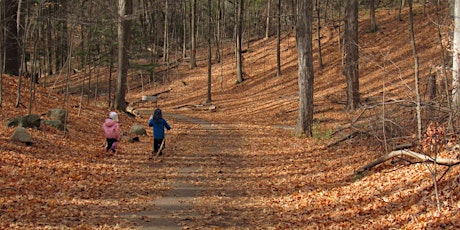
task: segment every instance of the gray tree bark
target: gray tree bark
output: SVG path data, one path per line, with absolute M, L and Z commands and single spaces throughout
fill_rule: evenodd
M 126 111 L 126 104 L 125 100 L 126 92 L 126 86 L 128 69 L 130 37 L 130 24 L 129 17 L 132 13 L 132 0 L 118 0 L 118 7 L 118 62 L 117 83 L 114 106 L 117 109 L 121 111 Z
M 314 76 L 313 66 L 312 47 L 312 0 L 306 0 L 302 1 L 298 1 L 296 32 L 296 39 L 298 54 L 298 73 L 299 95 L 299 106 L 297 123 L 295 129 L 295 134 L 298 136 L 304 136 L 311 137 L 313 134 L 312 126 L 313 122 L 313 111 L 314 113 L 313 102 Z
M 212 27 L 211 23 L 212 19 L 212 15 L 211 0 L 208 0 L 208 33 L 207 37 L 208 51 L 208 73 L 207 92 L 207 98 L 206 103 L 211 103 L 212 101 L 211 92 L 212 74 L 211 76 L 212 58 L 211 40 L 212 32 Z
M 190 33 L 191 41 L 191 48 L 190 65 L 191 69 L 195 68 L 196 66 L 196 0 L 192 0 L 191 13 L 191 35 Z
M 453 51 L 452 80 L 452 94 L 453 100 L 452 105 L 455 109 L 456 108 L 460 107 L 460 57 L 459 59 L 460 51 L 460 0 L 455 0 L 454 11 L 454 30 L 453 47 Z
M 244 81 L 243 74 L 243 70 L 242 49 L 242 32 L 243 16 L 243 12 L 244 0 L 238 0 L 237 11 L 237 15 L 236 36 L 236 54 L 237 74 L 237 83 L 241 83 Z
M 359 61 L 358 33 L 358 0 L 347 0 L 345 7 L 345 30 L 344 34 L 345 66 L 343 72 L 346 78 L 347 86 L 347 99 L 346 110 L 354 110 L 359 107 L 360 103 L 359 82 L 359 69 L 358 65 Z

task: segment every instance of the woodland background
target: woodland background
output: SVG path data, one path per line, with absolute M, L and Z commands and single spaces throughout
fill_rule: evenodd
M 4 124 L 11 118 L 31 113 L 44 115 L 49 108 L 64 108 L 68 110 L 67 133 L 45 126 L 40 129 L 29 129 L 34 143 L 29 146 L 11 141 L 12 128 L 0 125 L 0 173 L 0 227 L 7 228 L 132 228 L 137 225 L 123 214 L 155 207 L 154 200 L 168 192 L 188 154 L 205 153 L 206 161 L 184 162 L 200 166 L 200 176 L 192 183 L 215 190 L 196 198 L 194 208 L 200 215 L 183 224 L 183 228 L 267 228 L 284 229 L 307 228 L 403 228 L 410 229 L 459 228 L 459 179 L 456 164 L 445 166 L 423 162 L 416 158 L 401 156 L 363 171 L 361 167 L 402 146 L 428 156 L 458 159 L 456 110 L 451 107 L 453 83 L 449 52 L 452 48 L 452 5 L 447 2 L 416 1 L 412 8 L 413 24 L 409 21 L 410 9 L 399 1 L 376 1 L 376 28 L 372 27 L 368 6 L 372 1 L 359 1 L 359 78 L 360 106 L 352 110 L 347 109 L 347 84 L 343 75 L 343 1 L 314 1 L 320 25 L 313 29 L 313 53 L 314 82 L 312 138 L 300 138 L 294 135 L 299 106 L 298 66 L 295 27 L 295 0 L 277 5 L 274 1 L 244 1 L 241 50 L 244 81 L 240 81 L 235 49 L 237 4 L 231 1 L 216 1 L 226 8 L 221 15 L 206 9 L 207 2 L 197 1 L 197 47 L 193 49 L 189 30 L 192 1 L 134 1 L 128 69 L 123 77 L 117 67 L 116 4 L 92 1 L 23 1 L 24 45 L 18 66 L 18 75 L 29 76 L 2 75 L 1 120 Z M 159 165 L 148 162 L 151 132 L 138 143 L 124 142 L 115 156 L 105 155 L 100 125 L 111 109 L 116 105 L 119 82 L 124 76 L 127 88 L 122 90 L 128 107 L 119 110 L 124 130 L 135 124 L 146 124 L 149 115 L 130 110 L 132 114 L 121 112 L 147 95 L 158 95 L 158 104 L 167 114 L 176 114 L 203 119 L 219 127 L 229 127 L 208 141 L 209 132 L 193 124 L 170 118 L 173 129 L 169 136 L 168 156 Z M 222 16 L 221 33 L 207 33 L 207 12 Z M 439 141 L 431 142 L 426 132 L 430 121 L 434 122 Z M 220 154 L 202 147 L 198 140 L 221 146 Z M 419 65 L 414 69 L 413 41 L 409 32 L 412 24 Z M 269 4 L 271 13 L 280 11 L 281 17 L 270 16 L 268 37 L 266 27 Z M 212 40 L 211 66 L 208 61 L 207 36 Z M 8 45 L 2 45 L 2 54 L 8 54 Z M 281 30 L 276 33 L 278 17 Z M 2 35 L 2 44 L 7 44 L 6 37 Z M 192 55 L 197 55 L 194 67 Z M 413 78 L 417 71 L 420 79 Z M 423 136 L 419 137 L 420 125 Z

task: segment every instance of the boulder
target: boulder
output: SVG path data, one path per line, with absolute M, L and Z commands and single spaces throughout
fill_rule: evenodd
M 67 114 L 67 111 L 63 109 L 53 108 L 48 111 L 47 115 L 50 119 L 51 120 L 58 120 L 62 122 L 64 125 Z
M 147 135 L 146 129 L 141 125 L 139 124 L 135 124 L 131 127 L 130 134 L 141 135 L 145 135 L 143 136 Z
M 24 116 L 18 117 L 12 119 L 7 122 L 7 126 L 10 127 L 15 127 L 34 128 L 40 128 L 41 119 L 40 118 L 38 115 L 28 115 Z
M 63 131 L 65 127 L 64 128 L 64 123 L 63 123 L 59 120 L 43 120 L 41 123 L 45 125 L 48 125 L 55 128 Z
M 32 141 L 31 136 L 27 130 L 23 127 L 17 127 L 14 132 L 11 138 L 13 141 L 17 141 L 20 142 L 25 143 L 28 145 L 32 144 Z

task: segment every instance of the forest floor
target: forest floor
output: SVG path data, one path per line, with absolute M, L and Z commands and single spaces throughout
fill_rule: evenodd
M 15 108 L 18 77 L 3 76 L 2 101 L 0 122 L 5 124 L 9 119 L 27 114 L 30 106 L 32 113 L 43 116 L 52 108 L 64 108 L 69 111 L 67 133 L 42 125 L 41 129 L 28 129 L 34 139 L 31 146 L 10 141 L 14 128 L 0 125 L 0 229 L 158 229 L 343 229 L 456 229 L 460 227 L 460 181 L 458 168 L 436 167 L 439 173 L 448 172 L 438 182 L 440 211 L 437 206 L 432 173 L 435 166 L 406 159 L 397 159 L 379 165 L 363 173 L 355 174 L 358 168 L 378 158 L 399 144 L 412 144 L 417 152 L 414 98 L 414 61 L 408 33 L 407 11 L 403 11 L 403 21 L 398 21 L 397 10 L 379 10 L 378 17 L 379 31 L 368 34 L 366 17 L 360 22 L 360 89 L 363 107 L 355 111 L 344 111 L 346 82 L 341 73 L 342 68 L 335 27 L 323 26 L 321 39 L 324 69 L 319 68 L 316 42 L 314 51 L 315 69 L 314 138 L 297 138 L 293 133 L 298 108 L 297 58 L 294 33 L 284 34 L 281 46 L 282 74 L 276 78 L 276 39 L 259 40 L 245 44 L 245 82 L 236 84 L 231 44 L 223 51 L 222 62 L 213 64 L 212 104 L 216 109 L 206 110 L 207 70 L 204 51 L 198 53 L 198 68 L 190 69 L 186 61 L 169 70 L 159 68 L 158 75 L 164 83 L 140 84 L 139 75 L 134 73 L 129 76 L 127 100 L 134 105 L 145 95 L 159 94 L 157 104 L 145 106 L 149 109 L 160 106 L 173 129 L 167 132 L 165 154 L 156 161 L 148 159 L 152 146 L 152 131 L 147 127 L 147 136 L 140 136 L 140 142 L 121 141 L 117 154 L 107 154 L 103 148 L 104 141 L 101 124 L 109 112 L 102 84 L 97 98 L 94 89 L 80 97 L 81 82 L 76 79 L 84 79 L 85 73 L 72 75 L 71 96 L 66 99 L 60 91 L 65 88 L 63 76 L 51 76 L 47 82 L 52 87 L 44 87 L 44 79 L 35 87 L 34 103 L 30 104 L 29 80 L 23 81 L 21 104 Z M 427 75 L 440 73 L 439 37 L 433 35 L 437 29 L 434 9 L 428 7 L 425 15 L 422 7 L 415 7 L 415 27 L 420 65 L 422 100 L 427 101 Z M 143 113 L 134 117 L 119 111 L 122 129 L 127 132 L 133 124 L 147 125 L 149 114 Z M 429 113 L 424 107 L 422 120 L 425 127 L 430 119 L 445 123 L 443 109 Z M 108 79 L 108 72 L 93 71 L 100 83 Z M 440 23 L 445 26 L 449 17 L 444 16 Z M 444 26 L 442 36 L 448 34 Z M 442 78 L 438 78 L 438 85 L 442 85 Z M 445 99 L 439 94 L 439 102 Z

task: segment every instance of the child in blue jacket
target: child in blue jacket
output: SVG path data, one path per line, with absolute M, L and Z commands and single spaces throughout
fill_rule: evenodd
M 148 123 L 149 127 L 153 127 L 154 139 L 154 154 L 156 155 L 162 143 L 165 136 L 165 133 L 164 128 L 170 130 L 171 128 L 167 121 L 162 117 L 162 113 L 161 109 L 157 108 L 158 109 L 155 109 L 154 113 L 150 118 Z

